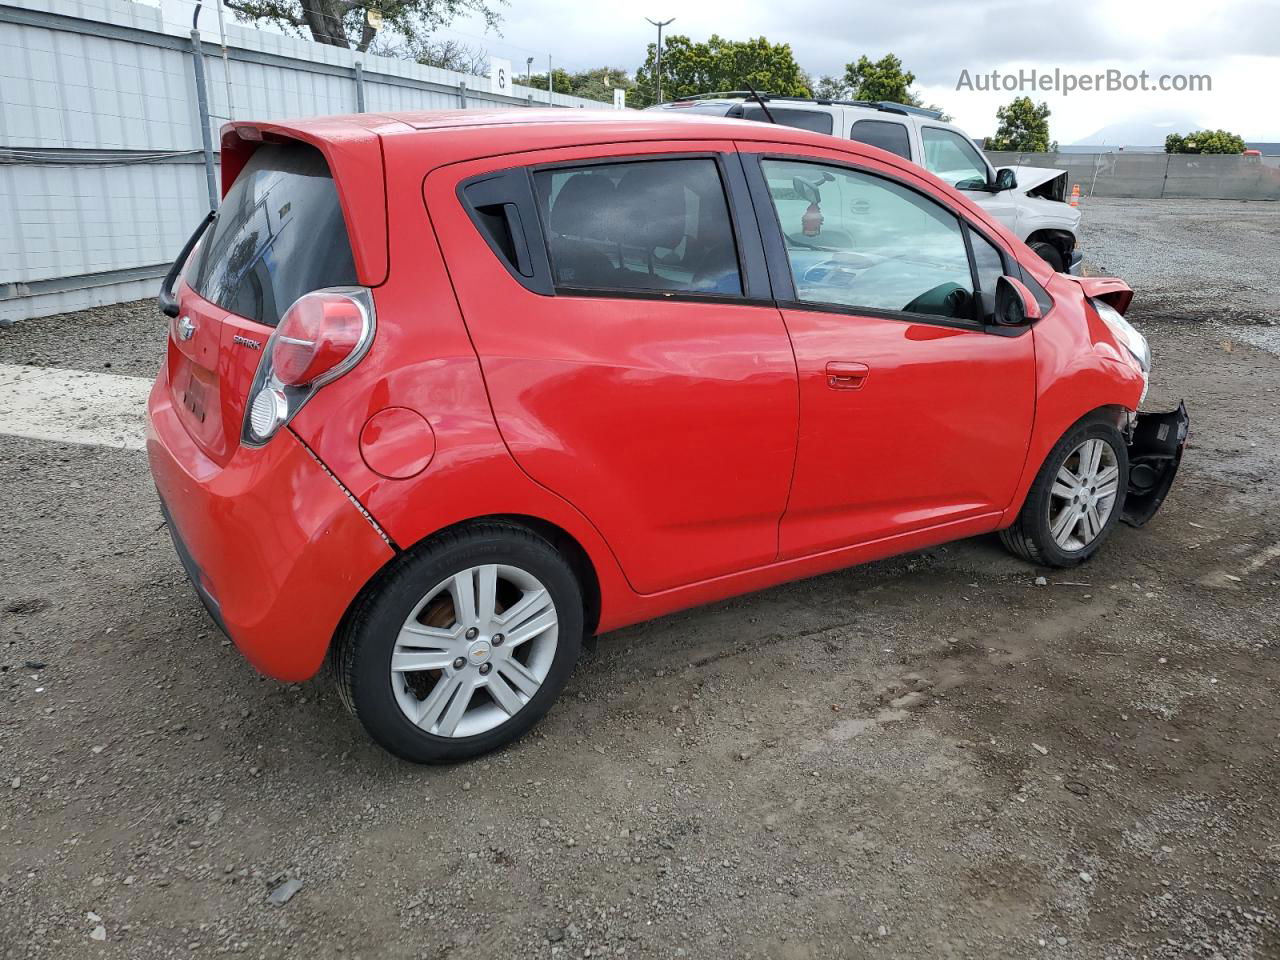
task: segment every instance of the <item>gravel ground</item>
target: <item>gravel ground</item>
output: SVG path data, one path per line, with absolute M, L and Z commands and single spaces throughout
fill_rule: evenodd
M 1124 277 L 1137 293 L 1134 308 L 1138 315 L 1195 320 L 1213 320 L 1246 324 L 1261 320 L 1280 321 L 1280 204 L 1261 201 L 1193 200 L 1152 200 L 1091 198 L 1083 203 L 1081 243 L 1091 274 Z
M 1185 322 L 1201 306 L 1169 300 L 1169 319 L 1150 307 L 1140 314 L 1157 358 L 1152 407 L 1189 399 L 1194 437 L 1172 498 L 1146 530 L 1121 529 L 1093 563 L 1064 575 L 1019 564 L 986 537 L 813 579 L 616 632 L 590 643 L 565 696 L 530 738 L 495 756 L 454 768 L 417 768 L 395 761 L 368 743 L 325 679 L 290 686 L 259 678 L 209 622 L 172 555 L 141 454 L 0 437 L 6 524 L 0 527 L 0 958 L 367 957 L 975 958 L 1260 960 L 1280 956 L 1280 831 L 1275 773 L 1280 755 L 1280 521 L 1273 508 L 1280 489 L 1280 358 L 1213 324 Z M 0 361 L 102 365 L 85 347 L 83 315 L 21 324 L 0 337 Z M 1105 264 L 1119 268 L 1125 244 L 1092 203 L 1089 227 Z M 150 374 L 160 355 L 159 328 L 126 352 Z M 103 330 L 157 323 L 150 303 L 103 323 Z M 1254 253 L 1216 249 L 1204 259 L 1244 262 Z M 285 881 L 298 891 L 282 906 L 268 898 Z M 1154 267 L 1134 284 L 1162 295 Z
M 155 300 L 151 299 L 78 311 L 53 317 L 24 320 L 9 328 L 0 328 L 0 363 L 48 366 L 153 378 L 163 358 L 168 319 L 159 310 Z

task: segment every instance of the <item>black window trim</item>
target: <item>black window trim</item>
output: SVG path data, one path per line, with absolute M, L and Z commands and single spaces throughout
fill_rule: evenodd
M 782 229 L 762 167 L 764 160 L 776 160 L 826 165 L 885 180 L 912 191 L 931 202 L 940 205 L 938 199 L 903 178 L 864 167 L 852 162 L 808 155 L 770 151 L 741 153 L 763 243 L 778 308 L 881 318 L 953 328 L 1007 337 L 1021 336 L 1031 328 L 1031 324 L 1013 327 L 986 323 L 980 320 L 946 318 L 928 314 L 800 300 L 796 294 L 790 259 L 786 252 Z M 944 205 L 944 209 L 955 217 L 961 227 L 972 278 L 977 273 L 966 229 L 972 229 L 993 245 L 1001 256 L 1004 273 L 1011 276 L 1010 262 L 1017 264 L 1019 278 L 1023 273 L 1020 263 L 997 241 L 960 211 Z M 762 203 L 769 213 L 759 213 Z M 975 278 L 974 289 L 979 290 Z
M 537 207 L 532 181 L 525 167 L 510 166 L 464 178 L 456 185 L 455 194 L 478 232 L 496 259 L 513 279 L 532 292 L 541 296 L 553 296 L 554 292 L 549 258 L 536 217 Z M 511 262 L 482 224 L 478 206 L 492 206 L 511 203 L 517 208 L 532 271 L 531 275 L 523 275 L 516 264 Z M 476 203 L 477 196 L 487 185 L 492 196 L 492 203 Z
M 914 151 L 910 129 L 907 123 L 902 121 L 883 119 L 876 117 L 858 117 L 850 126 L 850 132 L 848 138 L 851 142 L 861 143 L 866 145 L 878 146 L 855 138 L 852 131 L 861 123 L 872 123 L 897 126 L 902 129 L 906 138 L 907 156 L 903 157 L 892 151 L 887 151 L 910 162 L 915 162 L 913 155 Z

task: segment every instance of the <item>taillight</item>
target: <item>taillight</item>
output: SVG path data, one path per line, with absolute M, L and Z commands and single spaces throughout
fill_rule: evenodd
M 354 367 L 367 351 L 374 335 L 375 317 L 371 291 L 362 287 L 336 287 L 309 292 L 296 300 L 284 314 L 268 342 L 251 387 L 241 442 L 253 446 L 262 445 L 293 417 L 318 389 Z
M 280 321 L 275 334 L 272 358 L 276 376 L 285 384 L 301 386 L 312 382 L 335 368 L 348 358 L 360 343 L 366 326 L 366 309 L 349 295 L 323 291 L 317 291 L 303 296 L 290 307 Z

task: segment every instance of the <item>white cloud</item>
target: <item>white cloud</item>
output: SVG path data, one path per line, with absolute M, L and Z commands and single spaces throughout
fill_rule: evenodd
M 1211 93 L 1117 93 L 1031 94 L 1050 103 L 1052 136 L 1068 144 L 1107 125 L 1131 119 L 1197 122 L 1233 130 L 1253 140 L 1280 140 L 1280 117 L 1273 100 L 1280 83 L 1280 5 L 1271 0 L 1126 0 L 1124 4 L 1099 0 L 970 0 L 966 4 L 929 0 L 908 4 L 856 7 L 840 0 L 706 0 L 695 5 L 663 0 L 652 6 L 593 5 L 577 0 L 514 0 L 504 12 L 502 37 L 486 36 L 481 23 L 465 20 L 442 32 L 483 46 L 523 68 L 526 56 L 535 56 L 534 71 L 545 71 L 548 52 L 558 66 L 580 69 L 608 64 L 634 70 L 657 33 L 644 17 L 677 19 L 668 30 L 703 40 L 713 32 L 736 40 L 759 35 L 790 43 L 802 67 L 814 75 L 842 72 L 844 64 L 864 53 L 876 58 L 892 50 L 916 74 L 922 95 L 946 108 L 973 136 L 994 131 L 996 107 L 1016 95 L 955 91 L 960 71 L 1015 70 L 1021 66 L 1092 74 L 1113 67 L 1129 72 L 1209 74 L 1213 80 Z

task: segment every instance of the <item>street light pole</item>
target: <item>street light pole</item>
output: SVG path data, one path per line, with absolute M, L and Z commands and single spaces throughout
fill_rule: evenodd
M 673 22 L 675 18 L 671 18 L 665 21 L 656 21 L 649 18 L 645 18 L 648 22 L 657 27 L 658 35 L 657 46 L 656 71 L 656 102 L 661 104 L 662 100 L 662 28 Z

